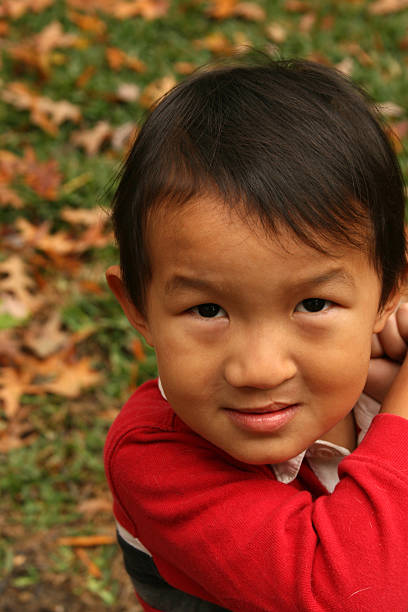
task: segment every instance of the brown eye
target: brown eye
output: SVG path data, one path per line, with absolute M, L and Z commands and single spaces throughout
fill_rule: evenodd
M 199 315 L 206 318 L 212 318 L 217 316 L 220 312 L 222 310 L 220 306 L 216 304 L 212 303 L 206 303 L 198 306 L 196 308 Z
M 329 300 L 318 298 L 309 298 L 302 301 L 297 307 L 297 311 L 304 312 L 313 313 L 320 312 L 327 309 L 331 303 Z

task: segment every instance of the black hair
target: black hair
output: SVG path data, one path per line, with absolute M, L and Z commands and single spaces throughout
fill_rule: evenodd
M 122 275 L 130 299 L 143 313 L 146 289 L 151 275 L 146 235 L 152 211 L 163 205 L 177 207 L 200 195 L 212 193 L 233 208 L 245 211 L 248 219 L 259 219 L 266 230 L 275 232 L 283 226 L 293 231 L 300 240 L 326 253 L 330 245 L 349 244 L 366 250 L 382 282 L 381 307 L 400 283 L 406 266 L 404 223 L 404 187 L 400 167 L 381 118 L 366 94 L 337 70 L 305 60 L 270 60 L 248 65 L 229 65 L 199 71 L 171 90 L 152 111 L 143 126 L 126 160 L 114 199 L 113 222 L 120 253 Z

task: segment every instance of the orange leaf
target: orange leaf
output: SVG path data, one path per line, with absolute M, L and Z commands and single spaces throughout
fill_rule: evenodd
M 59 546 L 67 546 L 84 548 L 87 547 L 92 547 L 104 545 L 108 545 L 112 544 L 116 542 L 116 537 L 111 535 L 92 535 L 88 536 L 62 537 L 57 540 Z
M 77 548 L 75 552 L 77 556 L 86 568 L 89 574 L 95 578 L 101 578 L 102 574 L 98 566 L 91 560 L 87 551 L 82 548 Z
M 91 32 L 98 35 L 104 34 L 106 30 L 106 23 L 96 16 L 85 15 L 72 11 L 68 13 L 69 19 L 84 31 Z
M 166 76 L 156 80 L 152 82 L 144 89 L 140 98 L 139 102 L 143 107 L 148 108 L 152 106 L 165 94 L 173 87 L 175 86 L 176 82 L 175 78 L 172 76 Z
M 401 11 L 408 8 L 408 0 L 378 0 L 370 4 L 368 8 L 368 12 L 374 15 L 385 15 Z
M 98 152 L 103 144 L 111 136 L 112 129 L 109 123 L 105 121 L 100 121 L 94 126 L 96 127 L 86 130 L 81 130 L 73 132 L 70 141 L 76 146 L 84 148 L 88 156 L 93 156 Z

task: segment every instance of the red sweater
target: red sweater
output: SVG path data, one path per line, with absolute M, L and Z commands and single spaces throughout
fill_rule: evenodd
M 242 464 L 196 434 L 178 418 L 159 392 L 156 381 L 150 381 L 139 388 L 126 404 L 110 429 L 105 448 L 105 468 L 114 499 L 114 513 L 118 522 L 151 552 L 155 566 L 166 582 L 180 590 L 233 611 L 255 612 L 332 611 L 408 612 L 408 420 L 392 415 L 383 414 L 376 416 L 364 440 L 339 466 L 340 481 L 332 494 L 328 493 L 304 460 L 296 480 L 290 484 L 278 483 L 271 467 Z

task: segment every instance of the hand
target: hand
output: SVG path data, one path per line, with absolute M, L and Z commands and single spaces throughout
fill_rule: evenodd
M 408 336 L 408 303 L 401 303 L 397 309 L 389 318 L 382 332 L 378 334 L 373 335 L 372 344 L 371 358 L 367 380 L 364 392 L 381 403 L 384 399 L 393 381 L 400 370 L 401 364 L 407 354 Z

